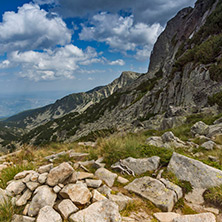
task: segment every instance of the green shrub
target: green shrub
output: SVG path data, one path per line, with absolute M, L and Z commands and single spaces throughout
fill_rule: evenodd
M 144 145 L 140 148 L 141 150 L 141 155 L 144 157 L 146 157 L 159 156 L 161 160 L 161 164 L 163 165 L 167 165 L 168 164 L 171 157 L 173 153 L 173 150 L 165 148 L 157 147 L 149 145 Z
M 205 201 L 208 203 L 212 204 L 217 207 L 221 208 L 222 206 L 222 186 L 220 186 L 216 187 L 210 188 L 205 191 L 203 195 Z
M 222 96 L 222 91 L 219 92 L 213 95 L 208 97 L 208 102 L 210 105 L 214 105 L 217 104 L 221 109 L 222 107 L 222 98 L 221 100 Z

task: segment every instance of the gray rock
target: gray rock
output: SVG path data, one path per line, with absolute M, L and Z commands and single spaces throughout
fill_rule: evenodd
M 221 134 L 222 132 L 222 124 L 221 123 L 216 125 L 211 125 L 209 126 L 209 130 L 207 136 L 211 138 L 212 137 L 218 134 Z
M 146 141 L 147 144 L 153 146 L 160 147 L 164 147 L 164 144 L 161 137 L 157 136 L 151 136 L 153 137 L 149 137 Z
M 31 170 L 25 170 L 27 171 L 23 171 L 15 175 L 14 179 L 17 180 L 23 179 L 24 178 L 28 175 L 30 174 L 37 173 L 35 171 Z
M 125 184 L 129 182 L 129 180 L 123 177 L 119 176 L 118 175 L 117 182 L 118 182 L 122 184 Z
M 161 136 L 161 137 L 164 144 L 164 147 L 169 148 L 174 147 L 178 148 L 179 147 L 184 147 L 187 145 L 184 142 L 177 137 L 170 131 L 166 132 Z
M 108 199 L 106 197 L 96 190 L 93 190 L 92 193 L 92 202 L 102 201 L 103 200 Z
M 111 189 L 109 187 L 105 185 L 102 186 L 97 189 L 101 194 L 105 195 L 109 195 L 111 193 Z
M 139 175 L 144 173 L 148 171 L 152 171 L 156 170 L 159 166 L 160 160 L 160 158 L 156 156 L 152 156 L 154 157 L 147 158 L 143 158 L 137 159 L 130 157 L 129 157 L 114 164 L 110 167 L 115 169 L 115 166 L 121 165 L 126 166 L 136 174 Z
M 207 135 L 209 131 L 209 127 L 208 125 L 201 121 L 200 121 L 196 123 L 191 127 L 191 133 L 194 135 L 198 134 L 201 135 Z
M 6 187 L 6 191 L 8 194 L 15 195 L 21 194 L 22 192 L 26 187 L 24 183 L 20 180 L 15 180 L 17 181 L 13 181 Z
M 22 194 L 21 198 L 20 196 L 19 198 L 16 202 L 16 206 L 21 206 L 26 205 L 27 201 L 31 198 L 32 194 L 32 192 L 28 189 Z
M 200 205 L 204 204 L 204 202 L 203 193 L 204 193 L 206 189 L 197 188 L 193 188 L 192 192 L 189 192 L 189 193 L 185 195 L 185 199 L 186 201 L 191 203 Z
M 34 191 L 39 185 L 40 187 L 40 183 L 36 182 L 35 182 L 29 181 L 31 182 L 27 182 L 26 185 L 31 191 Z
M 53 168 L 53 164 L 52 163 L 50 164 L 39 167 L 38 172 L 38 173 L 43 174 L 43 173 L 47 173 Z
M 16 215 L 13 215 L 12 220 L 11 222 L 34 222 L 35 220 L 35 218 L 26 216 L 18 215 L 14 214 Z
M 62 163 L 58 166 L 50 170 L 49 175 L 48 173 L 47 184 L 50 186 L 54 186 L 60 183 L 62 183 L 70 176 L 71 176 L 74 171 L 74 170 L 69 163 L 63 162 L 65 163 Z
M 76 207 L 70 199 L 64 199 L 66 200 L 62 200 L 58 205 L 58 209 L 64 219 L 68 219 L 69 216 L 74 213 L 78 211 L 78 207 Z
M 68 184 L 60 191 L 60 195 L 64 198 L 70 198 L 75 204 L 79 204 L 83 205 L 89 202 L 92 196 L 92 195 L 87 187 L 82 184 Z
M 38 182 L 41 184 L 44 184 L 45 183 L 47 179 L 48 173 L 42 173 L 44 174 L 40 174 L 38 178 Z
M 59 213 L 58 213 L 50 206 L 46 206 L 42 208 L 41 208 L 38 215 L 36 222 L 62 222 L 62 219 Z
M 176 218 L 180 216 L 180 214 L 172 212 L 157 212 L 159 213 L 155 213 L 153 214 L 156 219 L 160 222 L 172 222 L 174 218 Z
M 117 178 L 117 174 L 113 173 L 108 170 L 104 168 L 100 168 L 95 172 L 95 176 L 102 180 L 110 187 L 112 187 L 114 183 L 116 178 Z
M 69 219 L 70 221 L 71 222 L 93 222 L 91 221 L 100 222 L 109 222 L 113 221 L 117 222 L 121 222 L 121 217 L 119 213 L 118 205 L 115 203 L 109 200 L 104 200 L 102 201 L 96 202 L 91 205 L 87 208 L 76 213 L 71 215 Z
M 217 146 L 215 142 L 211 141 L 206 141 L 208 142 L 203 142 L 205 143 L 201 144 L 201 147 L 205 148 L 207 150 L 213 150 L 213 149 L 217 147 L 215 146 Z
M 86 182 L 87 186 L 93 188 L 97 188 L 101 186 L 102 182 L 101 180 L 98 180 L 86 179 Z
M 28 211 L 28 215 L 31 216 L 36 216 L 41 208 L 45 207 L 46 206 L 53 206 L 57 197 L 57 195 L 53 192 L 52 188 L 51 188 L 46 185 L 44 185 L 37 188 L 34 193 L 34 197 L 33 197 Z
M 201 162 L 176 153 L 173 153 L 172 157 L 168 166 L 168 170 L 173 172 L 179 179 L 189 181 L 192 185 L 193 187 L 206 188 L 217 186 L 218 186 L 222 184 L 222 171 L 219 170 L 209 166 Z
M 122 210 L 126 207 L 128 203 L 133 201 L 132 198 L 130 198 L 120 193 L 116 194 L 118 195 L 114 195 L 112 194 L 108 195 L 108 199 L 114 202 L 119 206 L 119 210 L 121 211 Z
M 215 218 L 214 214 L 210 213 L 203 213 L 199 214 L 191 215 L 186 215 L 178 217 L 172 220 L 174 221 L 171 222 L 216 222 L 216 218 Z
M 173 209 L 174 205 L 178 199 L 177 194 L 172 190 L 167 188 L 161 181 L 154 179 L 150 177 L 141 177 L 143 178 L 136 179 L 125 187 L 127 190 L 135 193 L 147 199 L 153 203 L 159 208 L 163 211 L 170 211 Z
M 215 120 L 213 124 L 216 125 L 222 123 L 222 117 L 220 118 L 216 120 Z

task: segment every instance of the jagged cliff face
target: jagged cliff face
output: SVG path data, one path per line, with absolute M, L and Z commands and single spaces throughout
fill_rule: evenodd
M 53 138 L 62 141 L 72 141 L 88 135 L 94 131 L 105 130 L 131 130 L 138 124 L 146 128 L 153 128 L 158 129 L 162 127 L 164 113 L 168 112 L 170 106 L 181 107 L 189 113 L 193 110 L 196 112 L 207 106 L 217 104 L 219 108 L 222 108 L 222 102 L 217 99 L 222 97 L 222 45 L 222 2 L 218 0 L 198 0 L 194 8 L 187 8 L 182 10 L 172 19 L 168 23 L 165 30 L 159 37 L 155 45 L 151 56 L 149 69 L 147 74 L 142 75 L 130 84 L 118 90 L 107 98 L 102 100 L 97 104 L 88 108 L 85 112 L 80 115 L 69 114 L 57 120 L 35 130 L 26 135 L 22 140 L 26 142 L 31 140 L 37 144 L 43 142 L 47 142 Z M 46 132 L 49 132 L 46 137 Z
M 119 89 L 129 84 L 134 80 L 138 78 L 140 74 L 138 73 L 127 71 L 129 72 L 123 72 L 120 77 L 116 79 L 111 83 L 105 86 L 99 87 L 96 88 L 87 92 L 71 94 L 59 100 L 54 103 L 41 108 L 23 112 L 9 118 L 5 122 L 10 124 L 14 126 L 25 128 L 30 130 L 38 126 L 46 123 L 51 120 L 59 118 L 69 113 L 81 113 L 85 111 L 88 107 L 111 95 Z

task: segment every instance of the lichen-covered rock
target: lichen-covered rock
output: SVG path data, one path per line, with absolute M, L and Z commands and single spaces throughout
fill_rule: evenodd
M 47 184 L 50 186 L 54 186 L 60 183 L 62 183 L 70 176 L 71 176 L 74 171 L 74 170 L 70 164 L 65 162 L 63 163 L 62 163 L 58 166 L 50 170 L 49 175 L 48 173 Z
M 81 204 L 83 205 L 89 202 L 92 196 L 92 195 L 88 188 L 82 184 L 68 184 L 60 191 L 60 195 L 64 198 L 69 198 L 76 204 Z
M 23 196 L 20 196 L 18 200 L 16 202 L 16 206 L 21 206 L 25 205 L 30 198 L 31 198 L 32 194 L 32 192 L 28 189 L 21 195 Z
M 51 188 L 46 185 L 44 185 L 37 188 L 34 193 L 34 197 L 33 197 L 28 210 L 28 215 L 31 216 L 36 216 L 41 208 L 45 207 L 46 206 L 53 206 L 57 197 L 57 195 L 53 192 L 52 188 Z
M 132 182 L 126 186 L 124 188 L 141 196 L 147 199 L 153 203 L 159 208 L 163 211 L 171 211 L 173 208 L 178 199 L 177 195 L 175 191 L 167 188 L 162 182 L 156 179 L 147 176 L 140 178 L 136 179 Z M 177 187 L 179 186 L 174 185 Z
M 136 174 L 139 175 L 144 173 L 148 171 L 152 171 L 156 170 L 159 166 L 160 160 L 160 158 L 156 156 L 152 156 L 154 157 L 146 158 L 142 158 L 134 159 L 136 158 L 129 157 L 120 161 L 116 163 L 111 166 L 112 168 L 116 168 L 114 167 L 120 165 L 126 166 Z
M 38 215 L 36 222 L 62 222 L 62 219 L 59 213 L 54 210 L 51 206 L 46 206 L 42 208 L 41 208 Z
M 202 188 L 208 188 L 221 185 L 222 183 L 222 171 L 219 170 L 215 168 L 209 166 L 197 160 L 192 159 L 182 155 L 174 152 L 172 156 L 168 166 L 168 170 L 173 172 L 179 179 L 189 181 L 193 187 Z
M 154 213 L 154 217 L 160 222 L 172 222 L 174 218 L 176 218 L 180 216 L 181 215 L 173 212 L 157 212 L 159 213 Z
M 78 211 L 78 207 L 76 207 L 70 199 L 65 199 L 61 201 L 58 205 L 58 209 L 64 219 L 68 219 L 69 216 L 74 213 Z
M 38 172 L 38 173 L 43 174 L 43 173 L 47 173 L 53 168 L 53 164 L 52 163 L 50 164 L 39 167 Z
M 102 182 L 101 180 L 98 180 L 86 179 L 86 182 L 87 186 L 93 188 L 97 188 L 101 186 Z
M 215 218 L 214 214 L 210 213 L 202 213 L 200 214 L 190 215 L 186 215 L 175 218 L 174 218 L 172 222 L 216 222 L 216 216 Z
M 95 176 L 99 178 L 99 179 L 104 181 L 109 187 L 112 187 L 114 183 L 116 178 L 117 178 L 117 174 L 113 173 L 108 170 L 104 168 L 100 168 L 95 172 Z
M 208 125 L 201 121 L 200 121 L 196 123 L 191 127 L 191 133 L 194 135 L 198 134 L 201 135 L 207 135 L 209 131 L 209 127 Z
M 109 221 L 117 222 L 121 222 L 121 217 L 119 213 L 118 205 L 115 203 L 109 200 L 104 200 L 102 201 L 96 202 L 91 205 L 87 208 L 76 213 L 71 215 L 69 219 L 70 221 L 71 222 L 93 222 L 91 221 L 100 222 L 111 222 Z
M 131 197 L 130 199 L 129 197 L 124 195 L 120 193 L 116 194 L 118 195 L 114 195 L 112 194 L 108 195 L 109 200 L 113 201 L 114 202 L 119 206 L 119 210 L 121 211 L 122 210 L 126 207 L 128 203 L 133 201 Z
M 13 215 L 11 222 L 35 222 L 35 218 L 26 216 L 18 215 L 14 214 L 16 215 Z
M 106 197 L 96 190 L 93 190 L 92 193 L 92 202 L 102 201 L 103 200 L 108 199 Z
M 6 188 L 7 195 L 8 194 L 13 195 L 17 195 L 21 193 L 22 193 L 22 192 L 26 187 L 24 183 L 20 180 L 14 180 L 16 181 L 12 181 Z

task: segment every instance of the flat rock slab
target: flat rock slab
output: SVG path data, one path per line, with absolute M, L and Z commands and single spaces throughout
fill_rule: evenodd
M 154 213 L 154 217 L 160 222 L 172 222 L 173 220 L 174 219 L 181 216 L 182 215 L 172 212 L 162 212 L 158 213 Z
M 87 208 L 76 213 L 70 216 L 69 220 L 72 222 L 94 222 L 92 221 L 99 222 L 112 222 L 110 221 L 117 222 L 121 222 L 121 217 L 119 213 L 118 205 L 115 203 L 109 200 L 105 200 L 101 201 L 94 203 Z
M 95 172 L 95 176 L 99 178 L 99 179 L 104 181 L 109 187 L 112 187 L 114 183 L 116 178 L 117 178 L 117 174 L 113 173 L 108 170 L 104 168 L 100 168 Z
M 221 185 L 222 183 L 222 171 L 219 170 L 215 168 L 209 166 L 197 160 L 192 159 L 174 152 L 168 166 L 168 170 L 171 171 L 181 180 L 189 181 L 193 187 L 202 188 L 208 188 Z
M 64 219 L 68 219 L 69 216 L 74 213 L 78 211 L 78 209 L 73 203 L 70 199 L 65 199 L 58 204 L 58 209 Z
M 187 215 L 181 216 L 174 219 L 173 220 L 172 222 L 216 222 L 216 216 L 215 218 L 214 214 L 210 213 L 201 213 L 203 214 Z
M 147 199 L 153 203 L 159 208 L 163 211 L 171 211 L 173 208 L 176 201 L 178 200 L 176 192 L 172 190 L 167 188 L 162 182 L 156 179 L 147 176 L 140 178 L 136 179 L 132 182 L 126 186 L 124 188 L 137 194 Z
M 160 161 L 160 157 L 154 156 L 153 157 L 147 158 L 141 158 L 137 159 L 130 157 L 127 158 L 120 161 L 116 163 L 111 166 L 113 168 L 118 165 L 122 165 L 127 167 L 131 170 L 136 174 L 139 175 L 144 173 L 148 171 L 152 171 L 156 170 L 159 166 Z

